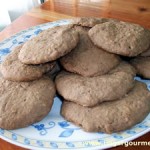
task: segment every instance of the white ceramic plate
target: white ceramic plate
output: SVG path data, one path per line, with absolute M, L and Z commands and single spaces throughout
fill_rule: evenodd
M 60 116 L 60 110 L 61 102 L 57 96 L 54 101 L 54 106 L 53 104 L 52 110 L 43 120 L 28 127 L 16 130 L 6 130 L 0 129 L 0 137 L 5 140 L 16 145 L 26 148 L 33 149 L 45 150 L 50 149 L 82 149 L 87 150 L 108 148 L 134 139 L 150 131 L 150 113 L 144 121 L 128 130 L 122 132 L 110 134 L 106 134 L 101 132 L 97 133 L 89 133 L 85 132 L 81 129 L 79 127 L 75 126 Z M 60 25 L 68 24 L 71 21 L 67 20 L 60 20 L 62 21 L 53 22 L 44 24 L 30 28 L 19 33 L 7 39 L 0 43 L 0 62 L 2 62 L 4 58 L 12 49 L 18 45 L 23 43 L 31 38 L 35 36 L 40 32 L 45 29 Z M 136 76 L 136 79 L 146 83 L 149 88 L 150 80 L 142 80 Z

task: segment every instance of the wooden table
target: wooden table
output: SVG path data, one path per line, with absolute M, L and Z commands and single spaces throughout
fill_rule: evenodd
M 42 5 L 38 7 L 33 9 L 29 12 L 20 17 L 7 27 L 1 32 L 0 33 L 0 41 L 1 41 L 24 29 L 40 24 L 48 22 L 66 18 L 71 18 L 79 16 L 83 16 L 106 17 L 120 19 L 120 20 L 132 22 L 140 24 L 148 28 L 150 28 L 150 0 L 96 0 L 62 0 L 49 0 Z M 18 147 L 8 143 L 0 139 L 0 150 L 25 150 L 24 148 Z M 150 141 L 150 133 L 147 133 L 147 134 L 133 141 Z M 126 149 L 135 150 L 146 150 L 150 149 L 150 147 L 146 146 L 132 147 L 131 146 Z M 122 150 L 126 148 L 122 146 L 120 146 L 116 147 L 118 148 L 110 148 L 113 150 Z

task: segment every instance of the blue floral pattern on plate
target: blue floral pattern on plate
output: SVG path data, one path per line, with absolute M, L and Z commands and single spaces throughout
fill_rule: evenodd
M 44 124 L 38 124 L 34 125 L 36 124 L 30 125 L 32 126 L 38 130 L 40 135 L 46 135 L 48 133 L 48 129 L 50 129 L 54 127 L 55 126 L 55 122 L 51 121 L 49 123 L 48 121 L 48 126 L 47 126 Z
M 114 146 L 116 142 L 126 142 L 134 139 L 150 131 L 150 114 L 146 117 L 144 121 L 140 123 L 128 130 L 122 132 L 110 134 L 106 134 L 102 132 L 94 133 L 89 133 L 85 132 L 80 128 L 65 120 L 60 114 L 61 100 L 57 97 L 55 97 L 54 104 L 51 111 L 43 120 L 28 127 L 22 129 L 14 130 L 8 130 L 0 129 L 0 137 L 5 140 L 20 146 L 31 149 L 38 149 L 42 150 L 53 149 L 85 149 L 89 150 L 96 149 L 102 149 Z M 0 43 L 0 62 L 2 62 L 6 55 L 16 46 L 24 43 L 44 30 L 55 26 L 69 24 L 71 20 L 59 20 L 61 21 L 52 22 L 33 27 L 18 33 Z M 137 76 L 135 79 L 144 83 L 147 84 L 148 89 L 150 90 L 150 80 L 143 80 Z
M 60 137 L 70 137 L 73 133 L 75 130 L 79 130 L 81 129 L 77 127 L 73 128 L 70 127 L 71 124 L 70 123 L 66 121 L 61 121 L 63 122 L 58 122 L 58 125 L 65 130 L 62 132 L 61 133 L 59 136 Z

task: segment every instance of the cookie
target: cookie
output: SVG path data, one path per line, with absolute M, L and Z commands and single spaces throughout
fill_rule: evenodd
M 140 56 L 147 57 L 149 57 L 150 55 L 150 48 L 149 46 L 148 50 L 147 50 L 144 52 L 140 54 Z
M 11 129 L 15 129 L 22 128 L 37 122 L 41 120 L 48 114 L 51 109 L 53 102 L 53 101 L 55 94 L 55 87 L 53 82 L 47 77 L 46 77 L 41 78 L 41 79 L 29 82 L 14 82 L 6 80 L 2 78 L 0 78 L 0 96 L 1 94 L 0 101 L 0 128 L 11 130 Z
M 111 133 L 120 131 L 128 129 L 136 124 L 141 122 L 149 113 L 150 109 L 150 92 L 149 92 L 144 84 L 139 82 L 136 82 L 135 86 L 132 91 L 120 100 L 113 101 L 109 102 L 106 102 L 91 108 L 81 106 L 72 102 L 70 102 L 64 101 L 62 105 L 61 112 L 62 116 L 67 120 L 72 122 L 84 129 L 85 131 L 92 132 L 102 132 Z
M 18 55 L 22 46 L 18 46 L 8 55 L 2 63 L 1 66 L 1 72 L 4 78 L 8 80 L 15 81 L 29 81 L 37 79 L 41 77 L 42 77 L 43 74 L 52 70 L 56 64 L 55 62 L 48 63 L 37 65 L 26 65 L 21 62 L 18 58 Z
M 137 74 L 141 75 L 142 77 L 150 79 L 150 57 L 138 57 L 136 58 L 135 58 L 131 60 L 131 64 L 136 68 L 137 72 Z
M 136 56 L 141 53 L 147 50 L 150 45 L 150 31 L 144 28 L 139 25 L 124 22 L 120 21 L 121 22 L 108 22 L 101 24 L 95 26 L 89 30 L 89 36 L 93 43 L 99 47 L 100 47 L 109 52 L 122 55 L 131 57 L 132 56 Z
M 60 57 L 65 55 L 73 49 L 77 45 L 79 38 L 78 33 L 73 29 L 73 25 L 67 25 L 65 26 L 59 26 L 52 28 L 46 30 L 41 33 L 35 37 L 25 43 L 22 48 L 19 54 L 19 58 L 22 63 L 29 64 L 39 64 L 48 62 L 53 61 Z
M 134 81 L 135 72 L 134 68 L 130 65 L 124 62 L 117 67 L 109 73 L 105 75 L 94 77 L 85 77 L 72 73 L 66 72 L 62 72 L 57 76 L 55 81 L 56 85 L 56 88 L 59 94 L 65 99 L 79 104 L 85 106 L 91 107 L 96 105 L 104 101 L 110 101 L 114 100 L 119 99 L 125 95 L 127 93 L 133 88 L 135 82 Z
M 88 36 L 88 33 L 89 29 L 78 26 L 78 27 L 74 28 L 79 32 L 80 38 L 79 42 L 75 49 L 71 51 L 71 52 L 60 59 L 61 65 L 68 71 L 80 74 L 83 76 L 95 76 L 102 75 L 106 73 L 119 64 L 120 60 L 120 57 L 114 54 L 109 53 L 105 51 L 100 48 L 96 47 L 91 41 Z
M 97 24 L 99 24 L 110 21 L 111 22 L 112 21 L 116 21 L 118 20 L 107 18 L 101 18 L 87 17 L 82 17 L 80 18 L 81 17 L 73 19 L 72 18 L 72 22 L 70 23 L 77 25 L 85 27 L 92 27 L 96 25 Z

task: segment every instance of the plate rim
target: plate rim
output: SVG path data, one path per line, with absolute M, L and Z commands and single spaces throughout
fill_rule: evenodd
M 63 20 L 51 21 L 53 22 L 48 22 L 33 26 L 30 27 L 19 31 L 13 34 L 9 37 L 7 39 L 7 37 L 1 41 L 0 42 L 0 47 L 4 45 L 5 44 L 7 44 L 5 43 L 11 41 L 11 39 L 16 37 L 22 34 L 23 33 L 25 33 L 31 30 L 35 30 L 34 29 L 49 25 L 57 23 L 57 24 L 65 22 L 71 22 L 72 19 L 61 19 Z
M 44 147 L 45 148 L 40 147 L 35 147 L 28 145 L 26 145 L 16 141 L 14 141 L 8 138 L 1 135 L 0 134 L 0 138 L 1 138 L 7 142 L 11 143 L 11 144 L 19 146 L 23 148 L 28 148 L 34 150 L 36 148 L 36 150 L 46 150 L 50 149 L 52 150 L 56 150 L 57 148 L 46 148 Z M 83 148 L 76 147 L 72 149 L 86 150 L 85 149 L 95 150 L 95 148 L 98 148 L 99 150 L 104 149 L 115 147 L 121 145 L 121 142 L 120 144 L 115 145 L 117 146 L 111 145 L 106 145 L 105 147 L 105 145 L 101 147 L 97 146 L 91 147 L 81 147 Z M 149 128 L 147 129 L 146 129 L 135 136 L 134 137 L 126 138 L 123 143 L 125 143 L 136 139 L 149 132 L 150 132 L 150 128 Z M 62 150 L 67 148 L 59 148 L 57 149 L 62 149 Z M 61 143 L 66 143 L 64 142 L 63 142 Z M 70 149 L 69 146 L 68 149 Z

